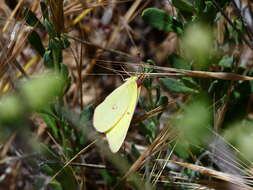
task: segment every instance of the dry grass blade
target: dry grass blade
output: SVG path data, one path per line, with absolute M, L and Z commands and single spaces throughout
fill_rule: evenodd
M 162 173 L 164 170 L 172 155 L 177 144 L 175 144 L 172 149 L 173 150 L 168 150 L 168 152 L 166 156 L 165 155 L 166 159 L 163 165 L 161 170 L 159 172 L 155 177 L 153 181 L 153 185 L 155 185 L 158 181 L 160 177 L 162 174 Z
M 23 50 L 26 44 L 26 40 L 31 30 L 31 28 L 28 28 L 28 32 L 27 30 L 24 30 L 24 23 L 22 23 L 18 22 L 13 29 L 12 33 L 11 34 L 10 39 L 7 39 L 8 44 L 3 44 L 0 61 L 0 78 L 2 78 L 4 74 L 8 73 L 10 76 L 10 72 L 7 72 L 8 69 L 13 68 L 13 64 L 24 76 L 28 77 L 28 76 L 22 66 L 17 62 L 16 58 Z M 16 72 L 11 72 L 12 74 Z M 9 77 L 12 78 L 12 76 Z
M 6 157 L 7 153 L 8 152 L 10 147 L 11 147 L 11 145 L 14 140 L 16 136 L 16 133 L 14 133 L 8 140 L 3 146 L 2 144 L 1 150 L 2 148 L 0 155 L 0 159 L 2 160 Z
M 100 45 L 94 44 L 88 41 L 71 36 L 68 35 L 69 38 L 77 41 L 81 43 L 86 45 L 96 47 L 94 48 L 100 49 L 104 51 L 107 51 L 115 54 L 118 55 L 128 58 L 133 59 L 133 58 L 130 54 L 117 50 L 105 47 L 103 47 Z
M 102 7 L 108 6 L 112 6 L 125 3 L 135 1 L 133 0 L 117 0 L 119 1 L 114 1 L 110 2 L 106 1 L 97 3 L 86 4 L 81 2 L 72 2 L 66 6 L 64 7 L 64 11 L 65 15 L 69 15 L 77 13 L 79 13 L 85 9 L 92 9 Z
M 223 72 L 216 72 L 198 71 L 186 70 L 182 69 L 178 69 L 166 67 L 157 66 L 144 64 L 137 63 L 123 62 L 119 62 L 115 61 L 115 63 L 126 65 L 137 66 L 145 68 L 151 68 L 159 71 L 159 70 L 164 72 L 162 73 L 145 73 L 145 75 L 150 76 L 166 77 L 167 76 L 169 77 L 174 73 L 178 74 L 178 76 L 185 76 L 197 78 L 212 78 L 224 80 L 253 80 L 253 77 L 246 76 L 238 74 Z M 97 61 L 105 62 L 107 62 L 103 60 L 99 60 Z M 168 72 L 170 73 L 165 73 Z
M 139 169 L 144 163 L 146 158 L 147 159 L 149 157 L 161 147 L 160 145 L 169 140 L 169 141 L 174 139 L 176 135 L 174 133 L 175 131 L 168 126 L 164 128 L 153 142 L 141 155 L 134 163 L 131 167 L 126 173 L 123 178 L 123 179 L 126 178 L 133 173 Z
M 131 123 L 134 124 L 147 119 L 152 117 L 160 113 L 161 113 L 167 109 L 168 109 L 169 106 L 163 107 L 165 106 L 160 106 L 156 108 L 138 117 L 134 118 L 133 119 Z
M 136 0 L 128 10 L 124 16 L 124 21 L 127 25 L 128 24 L 131 17 L 134 13 L 142 1 L 143 0 Z M 119 32 L 123 29 L 123 27 L 120 22 L 119 24 L 114 30 L 112 33 L 113 34 L 109 37 L 111 38 L 109 39 L 107 44 L 110 45 L 111 45 L 118 36 Z
M 18 11 L 22 6 L 24 4 L 24 0 L 19 0 L 17 5 L 8 19 L 2 30 L 3 33 L 6 31 L 12 21 L 12 20 Z
M 248 189 L 248 190 L 253 189 L 253 188 L 247 185 L 244 179 L 240 176 L 238 176 L 222 172 L 216 171 L 212 169 L 207 168 L 202 166 L 197 165 L 183 162 L 171 161 L 172 162 L 177 164 L 181 166 L 198 172 L 204 175 L 228 182 L 231 183 L 238 185 L 240 187 Z

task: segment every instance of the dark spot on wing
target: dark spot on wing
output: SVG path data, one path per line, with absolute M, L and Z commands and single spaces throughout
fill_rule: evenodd
M 117 110 L 118 108 L 118 106 L 117 105 L 113 105 L 112 108 L 112 110 Z

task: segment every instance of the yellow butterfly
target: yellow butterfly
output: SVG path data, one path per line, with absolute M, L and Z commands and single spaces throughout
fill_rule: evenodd
M 133 76 L 129 78 L 124 83 L 107 96 L 103 102 L 96 107 L 93 118 L 93 124 L 97 131 L 100 132 L 105 133 L 110 148 L 113 153 L 116 153 L 120 148 L 123 143 L 127 133 L 131 120 L 133 116 L 140 92 L 140 87 L 137 83 L 139 76 Z

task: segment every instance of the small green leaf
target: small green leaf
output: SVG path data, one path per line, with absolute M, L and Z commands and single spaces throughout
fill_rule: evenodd
M 156 135 L 157 126 L 155 122 L 152 118 L 150 118 L 140 123 L 141 128 L 143 132 L 144 133 L 146 138 L 149 143 L 153 143 L 151 142 L 155 139 Z
M 47 125 L 52 131 L 54 138 L 58 139 L 59 137 L 58 131 L 59 132 L 55 119 L 55 118 L 50 115 L 45 113 L 42 113 L 40 114 L 42 119 L 44 120 Z
M 154 71 L 155 70 L 151 67 L 145 67 L 145 65 L 142 69 L 142 72 L 145 73 L 150 73 Z M 154 66 L 155 66 L 155 62 L 151 59 L 149 59 L 145 62 L 142 63 L 144 64 Z
M 195 0 L 195 6 L 199 11 L 203 11 L 203 10 L 205 6 L 205 2 L 202 0 Z
M 30 43 L 36 50 L 40 55 L 42 57 L 44 56 L 45 50 L 44 46 L 43 45 L 40 37 L 37 32 L 33 30 L 30 34 L 29 33 L 28 39 Z
M 111 184 L 115 183 L 115 178 L 111 176 L 111 174 L 107 171 L 109 170 L 103 169 L 102 168 L 101 172 L 100 172 L 103 178 L 106 182 L 108 184 L 113 185 Z
M 47 19 L 46 18 L 44 22 L 46 30 L 51 38 L 57 37 L 57 33 L 55 28 L 53 24 Z
M 190 147 L 188 142 L 183 141 L 183 142 L 178 143 L 175 148 L 175 153 L 179 155 L 177 156 L 180 156 L 180 158 L 186 159 L 190 158 L 188 157 L 190 156 L 188 151 L 186 150 L 190 150 Z
M 51 49 L 63 49 L 63 45 L 61 41 L 58 37 L 53 37 L 55 38 L 51 38 L 49 41 L 49 43 L 48 48 Z
M 131 149 L 132 154 L 133 154 L 137 159 L 141 154 L 138 150 L 134 144 L 132 144 Z
M 156 102 L 155 100 L 156 104 L 155 102 L 156 105 L 159 101 L 161 97 L 161 91 L 160 86 L 157 85 L 152 88 L 156 90 Z
M 182 34 L 182 24 L 180 23 L 175 19 L 167 14 L 166 11 L 155 8 L 147 8 L 149 9 L 145 9 L 142 14 L 142 19 L 143 17 L 144 22 L 155 28 L 159 30 L 162 30 L 168 32 L 175 32 L 179 34 Z
M 145 78 L 142 83 L 143 83 L 144 87 L 147 89 L 151 89 L 152 85 L 152 83 L 153 79 L 151 78 Z
M 51 50 L 47 50 L 44 54 L 43 58 L 45 67 L 49 68 L 53 68 L 54 66 L 53 58 L 52 55 L 52 51 Z
M 43 189 L 45 185 L 46 179 L 41 176 L 39 177 L 35 177 L 33 183 L 34 183 L 33 188 L 36 189 Z
M 44 164 L 41 166 L 41 170 L 49 175 L 54 175 L 55 173 L 63 168 L 63 165 L 60 160 L 62 160 L 61 159 L 58 154 L 55 154 L 46 144 L 42 144 L 42 142 L 40 148 L 44 156 L 49 160 L 51 160 L 51 162 L 46 163 L 48 164 Z M 56 178 L 56 179 L 61 185 L 64 190 L 67 189 L 78 189 L 77 187 L 77 183 L 73 174 L 73 167 L 72 170 L 70 166 L 67 166 L 62 170 Z
M 145 104 L 145 99 L 143 97 L 139 97 L 138 102 L 139 106 L 145 110 L 149 110 L 146 108 L 148 107 L 146 103 Z
M 66 34 L 62 34 L 61 36 L 62 44 L 64 49 L 69 47 L 70 45 L 70 43 Z
M 51 182 L 50 183 L 49 185 L 50 189 L 55 190 L 63 190 L 63 189 L 61 185 L 58 181 L 55 180 Z
M 145 88 L 150 90 L 152 88 L 152 84 L 153 80 L 152 78 L 146 78 L 143 80 L 143 84 Z M 153 72 L 154 69 L 151 67 L 145 67 L 145 65 L 142 69 L 142 72 L 145 73 L 149 73 Z M 144 64 L 154 66 L 155 64 L 155 62 L 153 60 L 149 59 L 145 62 L 142 63 Z
M 168 97 L 167 96 L 164 96 L 160 97 L 160 98 L 157 105 L 160 106 L 166 106 L 168 103 Z
M 178 93 L 193 94 L 198 93 L 198 91 L 194 89 L 188 87 L 182 82 L 175 79 L 169 78 L 164 78 L 160 79 L 161 82 L 167 90 L 174 93 Z
M 191 88 L 198 89 L 200 89 L 200 87 L 198 83 L 191 77 L 182 77 L 181 80 L 185 85 Z
M 65 85 L 66 83 L 62 96 L 68 91 L 71 85 L 71 79 L 67 65 L 66 65 L 62 63 L 60 65 L 60 74 L 62 75 Z
M 84 108 L 79 117 L 79 121 L 78 130 L 82 131 L 81 132 L 81 135 L 78 136 L 80 145 L 82 145 L 86 144 L 88 139 L 87 138 L 88 131 L 90 126 L 90 122 L 89 121 L 93 120 L 92 119 L 95 107 L 94 105 L 88 105 L 85 107 Z
M 187 11 L 185 12 L 195 13 L 196 11 L 192 4 L 187 0 L 172 0 L 173 5 L 181 11 Z
M 27 24 L 31 26 L 37 27 L 43 30 L 45 30 L 45 29 L 44 25 L 40 22 L 36 16 L 32 11 L 28 9 L 24 9 L 22 13 L 23 17 L 24 17 Z
M 231 68 L 232 65 L 234 60 L 233 57 L 234 56 L 230 56 L 226 55 L 225 56 L 224 55 L 220 61 L 219 61 L 218 65 L 223 67 L 226 68 Z
M 80 121 L 81 123 L 85 123 L 90 120 L 92 119 L 92 117 L 94 109 L 94 105 L 90 105 L 86 106 L 83 110 L 80 115 Z
M 188 63 L 184 58 L 180 56 L 175 54 L 171 54 L 170 56 L 169 54 L 168 60 L 170 64 L 172 64 L 173 67 L 179 69 L 191 70 L 191 66 Z
M 63 60 L 62 53 L 62 49 L 58 48 L 54 48 L 56 49 L 52 49 L 52 55 L 53 59 L 54 67 L 55 70 L 59 71 L 63 68 L 61 68 L 61 64 Z
M 251 92 L 252 94 L 253 92 L 253 81 L 249 81 Z

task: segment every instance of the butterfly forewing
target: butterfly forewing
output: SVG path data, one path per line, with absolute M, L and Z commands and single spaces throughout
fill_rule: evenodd
M 106 98 L 101 104 L 96 107 L 94 114 L 93 120 L 93 124 L 97 131 L 101 132 L 105 132 L 111 129 L 123 116 L 127 110 L 132 100 L 132 92 L 133 91 L 129 90 L 129 86 L 132 86 L 134 81 L 135 84 L 136 79 L 132 77 L 131 77 L 122 85 L 116 89 L 110 94 L 106 97 Z
M 131 96 L 131 100 L 129 104 L 129 106 L 127 110 L 123 115 L 122 119 L 117 122 L 114 127 L 107 132 L 106 131 L 106 135 L 109 145 L 109 146 L 112 152 L 114 152 L 114 153 L 118 151 L 123 143 L 127 133 L 131 120 L 133 116 L 134 111 L 137 103 L 138 95 L 139 92 L 136 81 L 132 81 L 134 82 L 130 85 L 129 85 L 127 90 L 128 92 Z

